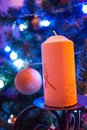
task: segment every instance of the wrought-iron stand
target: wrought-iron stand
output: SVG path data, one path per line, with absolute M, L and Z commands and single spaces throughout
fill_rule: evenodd
M 78 130 L 80 127 L 80 111 L 84 108 L 83 102 L 82 104 L 83 97 L 79 96 L 81 97 L 79 99 L 82 105 L 78 104 L 75 105 L 70 107 L 59 108 L 49 107 L 44 104 L 44 99 L 43 97 L 37 98 L 38 99 L 34 100 L 33 105 L 30 106 L 26 108 L 22 111 L 20 113 L 18 116 L 13 128 L 13 130 L 19 130 L 20 128 L 19 129 L 19 124 L 20 124 L 22 119 L 24 119 L 22 118 L 28 114 L 26 113 L 28 113 L 32 110 L 36 109 L 40 110 L 44 110 L 51 111 L 53 115 L 54 114 L 56 117 L 58 122 L 59 130 L 69 130 L 67 129 L 72 130 Z M 48 130 L 49 129 L 46 125 L 42 124 L 38 124 L 34 129 L 35 130 L 40 130 L 40 128 L 44 128 L 44 130 Z M 76 117 L 74 116 L 73 111 L 75 110 L 77 111 L 76 115 L 77 113 Z M 58 112 L 60 109 L 62 112 L 61 117 Z M 84 104 L 87 103 L 87 98 L 85 98 L 85 102 Z

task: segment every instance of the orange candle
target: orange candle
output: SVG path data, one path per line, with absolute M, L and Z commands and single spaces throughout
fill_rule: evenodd
M 46 105 L 54 107 L 63 107 L 75 105 L 77 102 L 77 98 L 76 81 L 75 70 L 74 53 L 74 46 L 72 41 L 68 39 L 63 36 L 53 36 L 49 38 L 41 45 L 42 51 L 42 64 L 43 68 L 44 90 L 44 100 Z

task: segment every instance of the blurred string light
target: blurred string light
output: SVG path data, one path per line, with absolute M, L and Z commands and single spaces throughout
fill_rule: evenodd
M 26 30 L 28 27 L 26 24 L 20 24 L 19 26 L 19 30 L 22 31 Z
M 10 54 L 11 61 L 12 60 L 16 60 L 18 56 L 16 52 L 12 51 Z
M 52 23 L 48 20 L 41 20 L 40 22 L 40 26 L 43 27 L 47 27 Z
M 75 113 L 77 113 L 77 110 L 74 110 Z
M 13 64 L 13 65 L 17 67 L 17 69 L 21 69 L 23 67 L 24 63 L 25 62 L 21 59 L 18 59 L 14 61 Z
M 0 81 L 0 89 L 4 88 L 4 82 L 1 78 Z
M 87 14 L 87 3 L 82 5 L 82 9 L 83 13 Z
M 11 50 L 12 49 L 8 46 L 7 46 L 4 48 L 5 52 L 10 52 Z
M 14 124 L 16 120 L 16 116 L 15 118 L 13 114 L 11 114 L 8 120 L 9 125 L 10 124 Z

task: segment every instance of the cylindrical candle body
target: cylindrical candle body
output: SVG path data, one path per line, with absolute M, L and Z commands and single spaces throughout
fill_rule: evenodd
M 54 107 L 65 107 L 75 105 L 77 102 L 77 98 L 76 81 L 75 70 L 74 53 L 74 47 L 73 42 L 62 36 L 53 36 L 49 38 L 41 45 L 42 51 L 42 58 L 43 74 L 44 84 L 43 82 L 44 88 L 44 100 L 46 105 Z

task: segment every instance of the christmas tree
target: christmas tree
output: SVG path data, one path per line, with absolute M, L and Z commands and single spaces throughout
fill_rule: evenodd
M 19 8 L 20 9 L 13 8 L 9 8 L 7 12 L 8 13 L 0 12 L 0 29 L 2 33 L 1 35 L 0 33 L 0 98 L 1 102 L 0 109 L 0 122 L 1 130 L 8 130 L 12 129 L 15 119 L 21 110 L 32 104 L 34 99 L 38 97 L 43 95 L 43 85 L 41 84 L 36 91 L 32 93 L 33 90 L 29 92 L 26 96 L 26 92 L 20 91 L 20 88 L 17 90 L 15 82 L 16 77 L 19 72 L 27 67 L 31 69 L 36 70 L 41 76 L 42 78 L 42 71 L 41 48 L 41 44 L 49 37 L 53 35 L 53 30 L 55 30 L 58 35 L 62 35 L 66 37 L 74 42 L 75 54 L 76 71 L 77 77 L 77 84 L 78 92 L 84 94 L 87 88 L 83 86 L 85 85 L 86 87 L 86 67 L 87 69 L 86 63 L 87 37 L 87 4 L 86 0 L 71 0 L 73 1 L 67 0 L 32 0 L 24 0 L 23 7 Z M 30 112 L 32 113 L 26 117 L 29 118 L 34 121 L 35 120 L 31 119 L 31 115 L 35 117 L 36 123 L 34 122 L 29 126 L 25 122 L 26 118 L 24 121 L 25 126 L 26 124 L 26 130 L 27 128 L 31 128 L 33 129 L 35 124 L 37 124 L 37 122 L 41 121 L 40 123 L 46 122 L 42 119 L 43 111 L 41 115 L 39 113 L 37 109 L 36 111 L 38 116 L 38 120 L 35 116 L 34 112 Z M 50 126 L 52 121 L 54 122 L 56 118 L 52 119 L 54 120 L 50 119 L 50 121 L 45 123 L 46 125 Z M 47 117 L 51 114 L 43 112 L 46 114 L 44 116 L 47 122 Z M 20 73 L 20 78 L 22 77 L 24 81 L 28 79 L 24 76 L 23 78 Z M 39 83 L 40 83 L 42 79 L 40 79 Z M 24 129 L 23 127 L 19 129 Z

